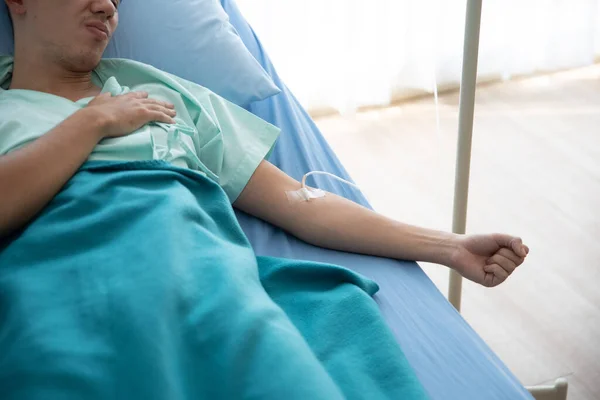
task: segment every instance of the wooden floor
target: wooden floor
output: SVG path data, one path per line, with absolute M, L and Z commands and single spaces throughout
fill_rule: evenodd
M 530 258 L 506 283 L 496 289 L 487 289 L 466 282 L 463 293 L 463 315 L 525 385 L 537 385 L 567 376 L 570 400 L 600 400 L 600 64 L 579 70 L 485 86 L 478 89 L 474 132 L 468 232 L 505 232 L 521 235 L 531 248 Z M 317 123 L 344 164 L 378 211 L 396 219 L 444 230 L 451 228 L 454 161 L 458 115 L 458 95 L 454 93 L 440 97 L 440 133 L 436 133 L 434 101 L 428 98 L 388 108 L 350 115 L 319 118 Z M 447 270 L 437 265 L 422 265 L 442 292 L 447 293 Z

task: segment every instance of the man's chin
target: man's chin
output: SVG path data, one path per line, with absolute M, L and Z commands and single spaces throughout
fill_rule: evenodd
M 81 73 L 85 72 L 89 72 L 93 70 L 97 67 L 101 60 L 102 52 L 82 52 L 76 56 L 70 57 L 66 60 L 66 67 L 73 72 Z

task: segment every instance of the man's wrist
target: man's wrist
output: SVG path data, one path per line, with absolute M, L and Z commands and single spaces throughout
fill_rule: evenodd
M 433 263 L 443 265 L 450 267 L 457 251 L 459 247 L 460 239 L 460 235 L 445 231 L 441 231 L 418 227 L 404 225 L 403 231 L 399 237 L 394 241 L 397 243 L 404 243 L 404 245 L 396 248 L 401 252 L 395 255 L 395 258 L 408 259 Z
M 452 268 L 454 259 L 458 251 L 460 244 L 460 238 L 463 236 L 461 235 L 449 232 L 445 232 L 441 241 L 440 242 L 440 248 L 439 255 L 440 259 L 436 262 L 447 267 Z
M 102 140 L 106 135 L 106 131 L 109 121 L 105 114 L 97 111 L 93 108 L 83 108 L 75 114 L 81 119 L 77 123 L 81 123 L 81 127 L 90 133 L 94 137 L 96 141 Z

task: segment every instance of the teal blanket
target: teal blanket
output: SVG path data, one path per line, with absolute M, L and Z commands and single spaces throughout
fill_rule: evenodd
M 172 167 L 161 161 L 125 163 L 88 162 L 28 227 L 0 243 L 0 391 L 2 399 L 328 399 L 422 399 L 427 397 L 371 297 L 377 290 L 376 283 L 337 265 L 256 256 L 237 222 L 225 192 L 215 183 L 196 172 Z

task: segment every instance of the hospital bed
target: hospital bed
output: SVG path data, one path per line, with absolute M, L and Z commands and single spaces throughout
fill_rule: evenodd
M 363 274 L 378 282 L 380 290 L 375 299 L 410 363 L 431 399 L 531 399 L 530 391 L 539 400 L 560 400 L 566 398 L 566 381 L 559 381 L 553 386 L 526 389 L 459 314 L 460 296 L 460 279 L 454 274 L 451 279 L 450 304 L 416 263 L 338 252 L 311 246 L 266 223 L 241 213 L 236 213 L 257 254 L 327 262 L 342 265 Z M 309 116 L 278 76 L 260 42 L 232 0 L 220 1 L 247 48 L 282 90 L 279 94 L 249 105 L 247 110 L 283 129 L 280 138 L 269 160 L 297 179 L 312 170 L 326 171 L 346 179 L 351 179 Z M 456 192 L 455 232 L 464 231 L 468 182 L 470 139 L 472 127 L 479 23 L 481 0 L 469 0 L 463 81 L 461 92 L 460 140 Z M 311 183 L 321 188 L 344 196 L 368 207 L 368 201 L 357 189 L 317 175 Z
M 379 283 L 380 291 L 375 297 L 386 320 L 431 399 L 531 399 L 532 395 L 539 400 L 566 400 L 567 382 L 559 378 L 552 386 L 525 388 L 459 314 L 461 282 L 459 276 L 451 274 L 449 296 L 452 303 L 448 302 L 419 266 L 415 262 L 398 261 L 333 251 L 312 246 L 292 237 L 272 226 L 242 213 L 238 213 L 238 219 L 258 254 L 327 262 L 343 265 L 369 277 Z M 281 128 L 282 134 L 269 160 L 296 179 L 313 170 L 327 171 L 346 179 L 350 178 L 310 117 L 281 80 L 256 35 L 242 15 L 233 0 L 220 0 L 247 48 L 282 90 L 280 94 L 250 105 L 249 111 Z M 466 215 L 471 137 L 473 117 L 480 17 L 482 0 L 468 0 L 460 106 L 459 141 L 453 231 L 464 234 Z M 366 197 L 353 188 L 330 179 L 317 176 L 312 183 L 323 189 L 342 195 L 368 207 Z

